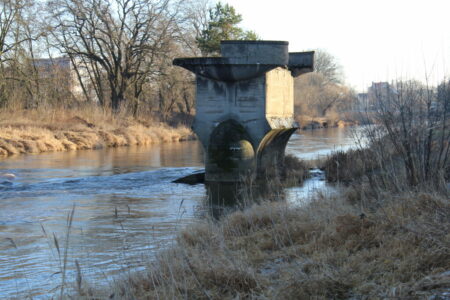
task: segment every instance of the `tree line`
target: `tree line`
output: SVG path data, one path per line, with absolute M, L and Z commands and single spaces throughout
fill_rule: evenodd
M 0 107 L 29 108 L 52 105 L 75 106 L 85 102 L 93 102 L 115 112 L 125 108 L 136 115 L 140 110 L 156 111 L 164 117 L 175 111 L 191 114 L 193 109 L 193 76 L 186 71 L 172 67 L 172 58 L 183 56 L 217 55 L 221 39 L 257 39 L 253 32 L 248 33 L 237 26 L 243 18 L 230 5 L 219 3 L 213 5 L 205 0 L 50 0 L 44 2 L 33 0 L 0 0 Z M 77 94 L 67 86 L 74 82 L 78 85 Z

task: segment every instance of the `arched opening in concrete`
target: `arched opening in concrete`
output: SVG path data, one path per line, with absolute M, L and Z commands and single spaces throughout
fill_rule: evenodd
M 255 168 L 255 152 L 249 135 L 243 126 L 235 120 L 229 119 L 219 124 L 212 132 L 207 151 L 206 168 L 206 181 L 226 182 L 229 181 L 238 181 L 244 176 L 254 174 Z
M 258 176 L 263 176 L 268 173 L 275 171 L 279 168 L 283 166 L 284 162 L 284 154 L 287 143 L 292 134 L 295 132 L 296 128 L 290 128 L 288 129 L 276 129 L 272 130 L 266 134 L 260 143 L 257 152 L 257 156 Z

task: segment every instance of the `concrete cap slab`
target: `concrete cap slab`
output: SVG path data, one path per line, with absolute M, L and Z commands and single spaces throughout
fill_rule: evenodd
M 222 57 L 245 59 L 249 64 L 257 63 L 262 64 L 268 64 L 287 65 L 289 60 L 288 47 L 288 41 L 266 41 L 230 40 L 230 41 L 221 41 L 221 53 Z
M 314 51 L 308 51 L 306 52 L 295 52 L 289 53 L 289 60 L 288 67 L 291 72 L 293 77 L 296 77 L 302 74 L 314 71 Z
M 174 59 L 173 64 L 185 68 L 198 75 L 216 80 L 225 81 L 237 81 L 250 79 L 261 75 L 279 66 L 278 64 L 249 64 L 246 59 L 238 58 L 208 57 L 203 57 L 201 58 L 180 58 Z

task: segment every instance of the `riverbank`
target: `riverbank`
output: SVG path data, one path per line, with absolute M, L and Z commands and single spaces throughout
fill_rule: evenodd
M 181 126 L 175 128 L 163 123 L 149 120 L 136 119 L 130 116 L 107 113 L 96 107 L 87 107 L 83 109 L 57 110 L 59 109 L 42 110 L 0 111 L 0 156 L 28 153 L 37 153 L 55 151 L 80 150 L 135 145 L 144 145 L 168 142 L 175 142 L 194 139 L 194 135 L 189 128 Z
M 432 193 L 411 192 L 394 195 L 385 193 L 370 209 L 361 205 L 366 199 L 355 205 L 355 192 L 349 189 L 340 196 L 317 196 L 304 207 L 291 207 L 284 203 L 266 203 L 233 213 L 218 222 L 204 222 L 189 227 L 179 234 L 176 245 L 159 255 L 155 261 L 144 262 L 145 271 L 127 276 L 106 291 L 91 290 L 79 280 L 78 297 L 94 297 L 118 299 L 226 299 L 249 298 L 288 299 L 363 299 L 370 298 L 447 296 L 450 291 L 450 235 L 450 202 L 448 198 Z

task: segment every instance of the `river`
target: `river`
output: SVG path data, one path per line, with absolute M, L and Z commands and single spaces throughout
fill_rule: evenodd
M 143 260 L 150 259 L 157 251 L 173 242 L 177 231 L 200 218 L 207 217 L 209 212 L 205 185 L 188 185 L 171 183 L 175 179 L 203 168 L 203 153 L 198 141 L 181 142 L 141 147 L 128 147 L 15 156 L 7 158 L 0 158 L 0 173 L 11 173 L 17 176 L 14 180 L 0 180 L 0 298 L 6 298 L 31 296 L 36 299 L 55 295 L 62 278 L 60 271 L 63 260 L 67 229 L 67 217 L 74 208 L 74 216 L 70 230 L 67 267 L 68 281 L 73 283 L 75 272 L 75 260 L 79 263 L 83 277 L 89 281 L 104 283 L 111 282 L 113 276 L 129 270 L 138 270 Z M 310 131 L 306 131 L 293 135 L 285 152 L 306 160 L 314 159 L 339 149 L 344 150 L 355 146 L 351 128 L 332 128 Z M 291 187 L 286 192 L 289 203 L 299 203 L 310 193 L 326 185 L 320 178 L 313 177 L 301 187 Z

